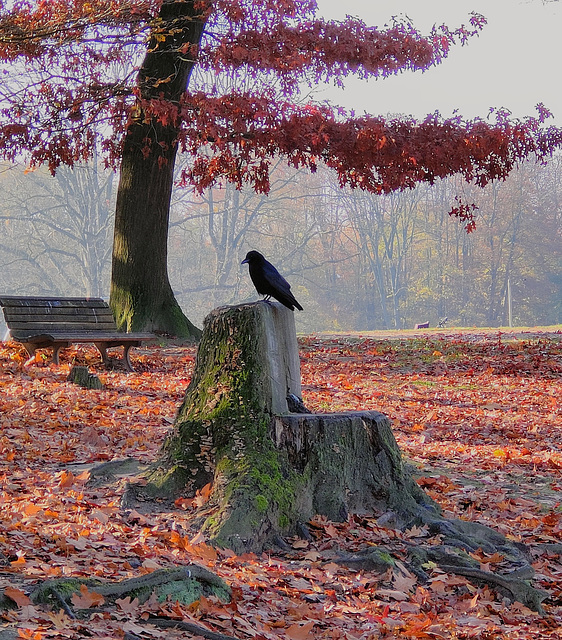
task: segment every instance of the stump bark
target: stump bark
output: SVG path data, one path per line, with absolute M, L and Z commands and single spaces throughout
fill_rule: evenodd
M 75 365 L 71 368 L 67 380 L 86 389 L 104 389 L 103 384 L 98 377 L 90 372 L 87 366 L 81 366 Z
M 209 482 L 212 486 L 210 501 L 200 509 L 200 526 L 214 543 L 237 551 L 260 551 L 280 538 L 295 532 L 316 513 L 337 521 L 345 520 L 349 514 L 393 511 L 401 524 L 420 519 L 422 512 L 437 516 L 439 509 L 412 479 L 403 461 L 386 416 L 377 412 L 367 411 L 344 414 L 301 414 L 289 412 L 289 406 L 298 408 L 301 394 L 300 367 L 293 313 L 280 304 L 261 302 L 216 309 L 206 318 L 194 373 L 174 426 L 163 447 L 161 460 L 151 475 L 149 490 L 162 495 L 194 494 Z

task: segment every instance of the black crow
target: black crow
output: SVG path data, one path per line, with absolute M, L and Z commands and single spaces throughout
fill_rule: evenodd
M 303 310 L 302 306 L 299 304 L 291 292 L 289 283 L 284 279 L 273 265 L 260 253 L 256 251 L 249 251 L 241 264 L 248 264 L 250 277 L 258 293 L 265 296 L 265 300 L 269 300 L 270 296 L 274 298 L 291 310 L 297 309 Z

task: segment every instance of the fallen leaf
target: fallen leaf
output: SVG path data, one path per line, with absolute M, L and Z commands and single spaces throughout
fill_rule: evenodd
M 57 612 L 48 612 L 48 616 L 51 621 L 57 629 L 63 629 L 71 624 L 71 620 L 69 616 L 61 609 Z
M 193 500 L 193 504 L 198 507 L 203 506 L 208 500 L 211 495 L 212 491 L 212 483 L 208 483 L 200 489 L 196 491 L 196 494 Z
M 89 591 L 86 585 L 82 584 L 80 588 L 80 595 L 74 593 L 71 598 L 71 601 L 74 606 L 79 609 L 87 609 L 93 606 L 99 606 L 103 604 L 105 600 L 103 596 L 93 591 Z
M 309 638 L 312 631 L 316 623 L 312 620 L 311 620 L 303 624 L 294 624 L 289 627 L 285 630 L 285 634 L 292 640 L 306 640 Z
M 4 589 L 4 595 L 11 599 L 16 603 L 18 607 L 29 605 L 32 603 L 30 599 L 24 592 L 19 589 L 9 586 Z
M 297 540 L 293 542 L 291 546 L 295 549 L 304 549 L 309 547 L 309 542 L 305 540 Z
M 125 612 L 130 614 L 134 614 L 138 611 L 139 603 L 138 598 L 134 598 L 132 601 L 130 595 L 122 599 L 116 599 L 115 602 L 120 609 Z

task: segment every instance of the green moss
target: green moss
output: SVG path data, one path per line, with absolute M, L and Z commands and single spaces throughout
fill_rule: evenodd
M 44 586 L 38 588 L 34 593 L 33 599 L 35 603 L 43 603 L 48 604 L 54 601 L 58 601 L 60 595 L 67 602 L 75 593 L 79 593 L 82 585 L 85 584 L 91 589 L 95 590 L 95 586 L 103 583 L 93 579 L 83 579 L 61 578 L 46 582 Z
M 246 451 L 244 456 L 237 460 L 231 455 L 218 461 L 215 475 L 216 487 L 214 494 L 217 509 L 205 522 L 202 528 L 217 545 L 230 547 L 236 551 L 244 549 L 244 541 L 252 537 L 256 531 L 271 528 L 277 531 L 287 531 L 294 519 L 298 509 L 299 495 L 303 492 L 304 478 L 292 471 L 280 452 L 275 450 L 271 441 L 262 440 L 261 445 L 266 444 L 266 452 L 257 448 Z
M 283 530 L 287 529 L 288 528 L 290 524 L 290 520 L 286 514 L 281 514 L 278 521 L 279 527 Z
M 157 306 L 151 296 L 145 291 L 134 291 L 134 289 L 119 287 L 113 282 L 110 299 L 110 306 L 114 315 L 117 326 L 119 330 L 128 332 L 145 331 L 148 327 L 152 330 L 156 329 L 177 337 L 199 340 L 201 336 L 201 330 L 194 326 L 185 315 L 176 300 L 171 289 L 167 293 L 163 303 Z M 161 290 L 157 297 L 162 298 Z
M 263 513 L 267 511 L 269 507 L 269 502 L 266 497 L 260 494 L 254 497 L 256 507 L 259 512 Z
M 377 555 L 380 559 L 382 561 L 392 567 L 396 566 L 394 560 L 391 555 L 387 552 L 379 549 L 378 551 L 377 549 Z
M 182 492 L 188 487 L 192 480 L 191 474 L 182 465 L 174 464 L 163 467 L 155 467 L 149 474 L 148 478 L 149 482 L 145 488 L 146 493 L 152 497 L 165 496 L 173 496 Z
M 157 591 L 157 598 L 159 602 L 164 602 L 169 596 L 172 601 L 177 601 L 183 604 L 188 605 L 200 599 L 203 594 L 202 584 L 195 580 L 183 580 L 181 581 L 175 581 L 160 585 Z M 144 601 L 139 599 L 140 603 Z
M 259 495 L 263 495 L 268 502 L 276 505 L 282 512 L 289 513 L 294 507 L 296 495 L 302 484 L 302 478 L 295 473 L 277 450 L 273 450 L 273 444 L 270 450 L 255 457 L 255 465 L 251 468 L 252 483 L 259 491 Z M 283 461 L 284 469 L 280 468 Z
M 17 605 L 14 600 L 4 595 L 4 593 L 0 590 L 0 611 L 6 611 L 16 609 Z
M 167 327 L 169 333 L 178 337 L 190 338 L 196 340 L 200 340 L 203 331 L 190 322 L 173 296 L 163 305 L 161 316 L 162 318 L 162 325 Z
M 438 386 L 438 383 L 433 381 L 421 380 L 412 380 L 411 384 L 424 387 L 433 387 Z
M 381 574 L 396 567 L 396 563 L 393 557 L 388 552 L 377 547 L 373 547 L 363 552 L 360 552 L 359 556 L 361 557 L 361 565 L 363 569 L 367 571 Z

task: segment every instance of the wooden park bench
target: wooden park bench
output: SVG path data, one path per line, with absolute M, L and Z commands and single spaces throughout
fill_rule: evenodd
M 35 357 L 36 349 L 53 348 L 53 362 L 59 365 L 59 351 L 76 343 L 94 343 L 100 352 L 105 366 L 110 363 L 107 353 L 107 347 L 123 346 L 123 362 L 128 371 L 133 371 L 129 357 L 130 347 L 139 347 L 142 342 L 157 338 L 153 333 L 126 333 L 118 331 L 111 310 L 106 302 L 98 298 L 77 298 L 0 296 L 0 303 L 9 332 L 7 336 L 16 341 L 21 342 L 31 357 Z

